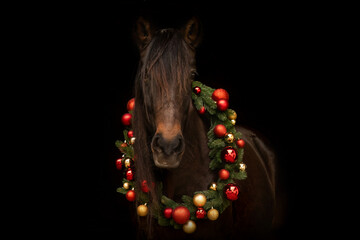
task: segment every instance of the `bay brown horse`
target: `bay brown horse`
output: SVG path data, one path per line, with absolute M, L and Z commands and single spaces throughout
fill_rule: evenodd
M 140 60 L 135 83 L 135 106 L 133 116 L 133 127 L 136 140 L 134 147 L 136 159 L 135 164 L 137 184 L 140 187 L 140 180 L 163 183 L 163 194 L 180 203 L 182 195 L 191 195 L 196 191 L 208 189 L 210 183 L 217 179 L 217 173 L 212 172 L 209 168 L 209 150 L 207 144 L 207 134 L 209 123 L 201 117 L 193 105 L 191 98 L 191 84 L 196 74 L 195 52 L 201 38 L 199 21 L 195 18 L 190 19 L 181 29 L 154 29 L 148 21 L 141 18 L 136 23 L 134 34 L 140 55 Z M 240 189 L 240 197 L 225 210 L 216 221 L 197 221 L 197 230 L 191 234 L 187 234 L 180 230 L 176 230 L 171 227 L 161 227 L 150 214 L 146 217 L 136 217 L 136 209 L 133 210 L 139 239 L 242 239 L 262 237 L 268 236 L 277 218 L 276 177 L 275 154 L 252 130 L 240 126 L 236 128 L 241 132 L 246 143 L 243 158 L 247 166 L 247 179 L 237 182 Z M 150 190 L 150 204 L 159 204 L 159 193 Z

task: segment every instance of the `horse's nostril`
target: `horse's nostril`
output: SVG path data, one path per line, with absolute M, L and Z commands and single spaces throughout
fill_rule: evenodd
M 160 143 L 159 145 L 159 141 L 162 137 L 158 134 L 157 134 L 153 137 L 151 145 L 153 149 L 157 151 L 158 152 L 162 152 L 162 149 Z
M 174 151 L 174 153 L 178 153 L 177 154 L 182 152 L 184 149 L 183 137 L 180 135 L 178 135 L 177 140 L 177 144 L 175 144 Z

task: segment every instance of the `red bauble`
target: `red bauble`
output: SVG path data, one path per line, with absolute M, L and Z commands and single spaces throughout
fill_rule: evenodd
M 224 191 L 223 189 L 225 195 L 227 199 L 233 201 L 238 199 L 239 189 L 240 188 L 236 185 L 231 183 L 229 184 L 228 184 L 224 187 Z
M 124 147 L 125 149 L 128 145 L 126 143 L 122 143 L 120 146 L 120 151 L 123 153 L 125 153 Z
M 229 100 L 229 96 L 228 92 L 224 89 L 219 88 L 214 91 L 212 95 L 212 99 L 215 101 L 220 101 L 218 100 L 224 99 L 228 101 Z
M 146 193 L 149 192 L 149 188 L 147 184 L 147 181 L 145 180 L 143 180 L 141 184 L 141 190 Z
M 204 106 L 202 106 L 199 111 L 198 109 L 198 111 L 202 116 L 205 112 L 206 111 Z
M 130 113 L 126 113 L 122 116 L 121 120 L 123 125 L 128 126 L 132 125 L 131 124 L 132 119 L 132 115 Z
M 133 190 L 129 190 L 126 194 L 126 198 L 127 200 L 133 202 L 131 201 L 135 201 L 136 197 L 135 191 Z
M 119 170 L 123 169 L 122 168 L 122 160 L 124 159 L 120 158 L 116 160 L 116 168 Z
M 224 125 L 220 124 L 219 124 L 215 126 L 213 131 L 214 131 L 215 136 L 220 137 L 218 138 L 224 137 L 227 132 L 226 127 Z
M 122 143 L 120 146 L 120 148 L 126 148 L 128 145 L 126 143 Z
M 236 161 L 237 157 L 237 153 L 236 149 L 233 148 L 229 146 L 230 147 L 226 147 L 222 150 L 221 155 L 222 160 L 226 162 L 227 163 L 234 163 Z
M 184 206 L 178 206 L 173 210 L 172 217 L 176 223 L 181 224 L 185 224 L 190 218 L 190 211 Z
M 165 208 L 163 213 L 165 218 L 170 219 L 172 217 L 173 209 L 169 207 L 167 208 Z
M 197 209 L 196 214 L 196 218 L 201 219 L 203 219 L 206 215 L 206 211 L 202 208 L 201 207 Z
M 219 178 L 222 180 L 224 180 L 228 179 L 230 175 L 229 171 L 225 169 L 221 169 L 218 174 L 219 174 Z
M 197 86 L 193 88 L 194 93 L 197 95 L 199 95 L 201 92 L 201 88 Z
M 134 178 L 134 173 L 132 169 L 131 168 L 127 168 L 129 169 L 126 171 L 126 179 L 130 181 L 132 181 Z
M 236 141 L 236 145 L 240 148 L 243 148 L 245 144 L 245 141 L 243 139 L 239 139 Z
M 133 98 L 129 100 L 127 104 L 127 109 L 128 111 L 132 111 L 134 109 L 135 103 L 135 98 Z
M 221 100 L 217 101 L 217 109 L 220 111 L 225 111 L 227 110 L 229 105 L 228 100 L 223 99 L 219 99 Z
M 128 138 L 130 138 L 134 137 L 134 133 L 133 130 L 129 130 L 127 134 Z

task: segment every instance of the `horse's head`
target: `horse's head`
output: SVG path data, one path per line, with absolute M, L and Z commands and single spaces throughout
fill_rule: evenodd
M 135 92 L 136 101 L 135 108 L 136 109 L 134 118 L 140 117 L 135 114 L 142 114 L 144 123 L 146 127 L 148 142 L 151 143 L 150 147 L 155 165 L 160 168 L 175 168 L 179 166 L 185 149 L 185 141 L 182 132 L 184 128 L 189 110 L 192 108 L 191 103 L 191 82 L 195 73 L 195 48 L 199 41 L 199 24 L 196 19 L 192 19 L 181 29 L 167 29 L 153 30 L 148 22 L 141 18 L 137 22 L 135 35 L 140 52 L 140 61 L 136 83 Z M 138 142 L 138 134 L 135 134 Z

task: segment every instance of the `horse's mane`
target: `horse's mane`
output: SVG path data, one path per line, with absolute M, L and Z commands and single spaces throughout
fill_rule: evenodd
M 176 95 L 182 98 L 190 97 L 191 91 L 191 79 L 190 75 L 192 71 L 193 61 L 191 55 L 191 49 L 183 39 L 182 32 L 178 30 L 170 29 L 158 30 L 152 40 L 146 47 L 145 54 L 140 62 L 135 82 L 135 106 L 133 114 L 133 127 L 136 140 L 134 146 L 137 189 L 141 189 L 141 181 L 146 180 L 150 189 L 150 200 L 152 205 L 156 206 L 159 200 L 159 194 L 155 189 L 151 189 L 152 182 L 156 182 L 156 178 L 161 177 L 153 162 L 150 145 L 152 137 L 155 132 L 154 109 L 157 101 L 166 102 L 169 95 L 168 89 L 172 84 L 176 84 Z

